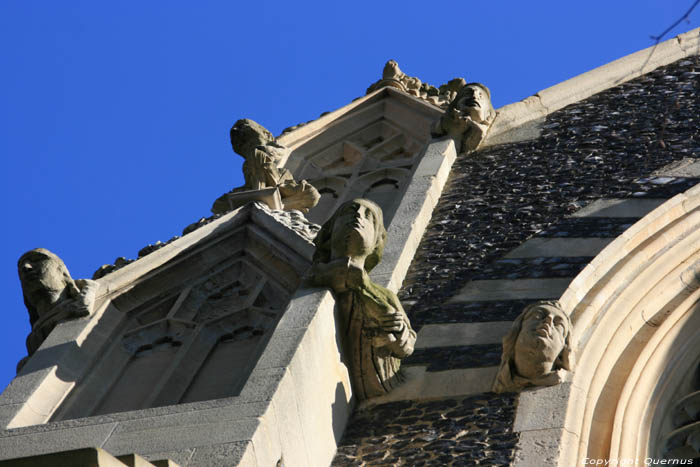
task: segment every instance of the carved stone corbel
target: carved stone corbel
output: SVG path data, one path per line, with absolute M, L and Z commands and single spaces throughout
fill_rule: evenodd
M 386 238 L 381 208 L 375 203 L 366 199 L 356 199 L 343 204 L 323 226 L 316 238 L 317 251 L 314 256 L 312 284 L 332 288 L 341 311 L 341 322 L 339 326 L 343 335 L 343 348 L 348 358 L 353 389 L 358 399 L 363 400 L 386 394 L 403 380 L 400 370 L 400 360 L 413 352 L 416 335 L 395 293 L 371 281 L 368 274 L 381 260 Z
M 509 332 L 503 339 L 503 350 L 499 371 L 493 386 L 494 392 L 503 392 L 518 391 L 529 386 L 553 386 L 564 381 L 568 372 L 573 371 L 574 359 L 571 337 L 571 321 L 557 301 L 540 301 L 527 306 L 515 320 Z
M 490 91 L 486 86 L 480 83 L 469 83 L 461 87 L 441 118 L 432 129 L 432 136 L 438 137 L 447 135 L 461 142 L 460 154 L 476 150 L 485 138 L 488 131 L 495 118 L 496 114 L 491 103 Z

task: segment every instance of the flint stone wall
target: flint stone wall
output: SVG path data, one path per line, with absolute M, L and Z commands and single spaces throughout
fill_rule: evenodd
M 559 262 L 531 259 L 514 261 L 497 260 L 529 238 L 583 237 L 616 238 L 639 218 L 566 217 L 592 202 L 604 198 L 670 198 L 696 184 L 700 179 L 693 177 L 654 177 L 659 169 L 680 160 L 700 158 L 700 132 L 697 125 L 700 112 L 700 66 L 695 58 L 679 61 L 548 115 L 540 128 L 540 136 L 532 140 L 492 147 L 457 159 L 399 294 L 416 331 L 426 324 L 512 321 L 531 300 L 506 300 L 483 302 L 448 303 L 470 279 L 490 279 L 558 277 L 562 267 L 569 276 L 583 268 L 592 258 L 566 258 Z M 375 465 L 394 462 L 398 465 L 509 465 L 513 461 L 512 432 L 515 396 L 486 393 L 479 396 L 436 402 L 474 407 L 474 423 L 510 436 L 507 440 L 485 436 L 480 443 L 481 451 L 471 450 L 466 441 L 450 432 L 434 431 L 443 443 L 416 442 L 419 430 L 430 429 L 436 418 L 436 411 L 418 409 L 429 402 L 405 402 L 380 405 L 357 412 L 342 441 L 333 465 Z M 428 371 L 495 365 L 501 345 L 427 348 L 404 360 L 404 365 L 431 363 Z M 477 411 L 477 401 L 485 406 L 503 408 L 497 420 Z M 397 440 L 412 439 L 411 448 Z

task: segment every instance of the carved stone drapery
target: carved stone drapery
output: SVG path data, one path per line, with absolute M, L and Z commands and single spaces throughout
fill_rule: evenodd
M 527 306 L 514 322 L 510 331 L 503 339 L 503 351 L 499 371 L 492 390 L 496 392 L 518 391 L 529 386 L 551 386 L 561 383 L 569 372 L 573 370 L 574 358 L 571 343 L 571 321 L 557 301 L 540 301 Z
M 342 205 L 324 225 L 316 238 L 317 249 L 314 259 L 312 284 L 329 287 L 335 292 L 342 316 L 343 347 L 349 357 L 350 371 L 354 392 L 360 401 L 385 394 L 402 381 L 400 370 L 400 360 L 413 352 L 416 335 L 395 293 L 371 281 L 368 273 L 380 262 L 386 237 L 381 208 L 373 202 L 365 199 L 355 199 Z

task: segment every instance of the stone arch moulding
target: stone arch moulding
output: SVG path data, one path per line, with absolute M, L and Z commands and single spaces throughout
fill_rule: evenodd
M 640 465 L 649 457 L 663 457 L 664 415 L 682 395 L 676 389 L 697 367 L 700 350 L 700 202 L 700 185 L 666 202 L 639 221 L 604 249 L 572 282 L 560 299 L 563 309 L 570 311 L 577 357 L 576 368 L 570 382 L 556 387 L 523 392 L 516 417 L 515 430 L 521 433 L 516 465 L 527 465 L 527 459 L 535 453 L 560 466 L 580 465 L 592 459 L 617 460 L 638 459 Z

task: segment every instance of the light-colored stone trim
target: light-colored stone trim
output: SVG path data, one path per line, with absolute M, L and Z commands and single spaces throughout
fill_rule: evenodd
M 457 155 L 454 141 L 450 137 L 429 142 L 391 222 L 387 229 L 387 239 L 383 259 L 370 275 L 374 281 L 395 292 L 400 288 L 427 226 L 447 180 L 452 165 Z
M 401 369 L 406 379 L 403 384 L 386 395 L 364 402 L 360 407 L 368 406 L 402 400 L 420 400 L 456 397 L 482 393 L 490 391 L 492 382 L 497 374 L 498 367 L 492 367 L 457 369 L 437 372 L 426 372 L 427 366 L 405 366 Z
M 598 254 L 603 248 L 614 240 L 610 238 L 579 238 L 575 237 L 551 238 L 536 237 L 528 240 L 518 247 L 506 254 L 504 258 L 526 258 L 549 257 L 571 257 L 594 256 Z
M 510 329 L 512 321 L 498 321 L 496 322 L 460 323 L 442 324 L 432 324 L 424 325 L 418 333 L 415 348 L 419 349 L 437 347 L 490 344 L 500 343 L 502 339 Z
M 498 108 L 496 118 L 486 139 L 481 148 L 504 142 L 498 137 L 527 123 L 541 118 L 568 105 L 578 102 L 600 92 L 643 75 L 657 68 L 700 53 L 700 28 L 696 28 L 676 37 L 635 53 L 626 56 L 543 90 L 521 101 Z
M 642 198 L 638 199 L 599 199 L 581 209 L 569 217 L 642 217 L 667 201 L 667 199 Z
M 507 279 L 485 280 L 475 280 L 466 284 L 449 302 L 456 303 L 474 301 L 488 301 L 518 299 L 543 299 L 558 298 L 570 283 L 571 278 L 545 278 L 541 279 Z
M 571 315 L 577 365 L 570 383 L 523 393 L 516 414 L 516 431 L 522 430 L 515 465 L 531 465 L 533 453 L 564 466 L 581 464 L 586 459 L 642 459 L 659 455 L 654 444 L 659 435 L 653 417 L 668 410 L 671 404 L 663 395 L 696 368 L 700 338 L 700 314 L 694 312 L 700 296 L 700 283 L 697 279 L 700 262 L 700 185 L 662 204 L 631 227 L 606 247 L 571 283 L 560 299 L 562 306 Z
M 348 118 L 352 118 L 354 111 L 362 107 L 366 107 L 383 99 L 389 96 L 399 99 L 424 108 L 431 113 L 438 112 L 442 112 L 440 109 L 418 98 L 393 88 L 384 87 L 377 90 L 365 96 L 361 97 L 346 105 L 294 130 L 288 132 L 281 135 L 277 138 L 277 142 L 293 150 L 297 148 L 317 135 L 327 130 L 330 126 L 342 123 Z M 287 160 L 280 160 L 280 166 L 286 166 Z

